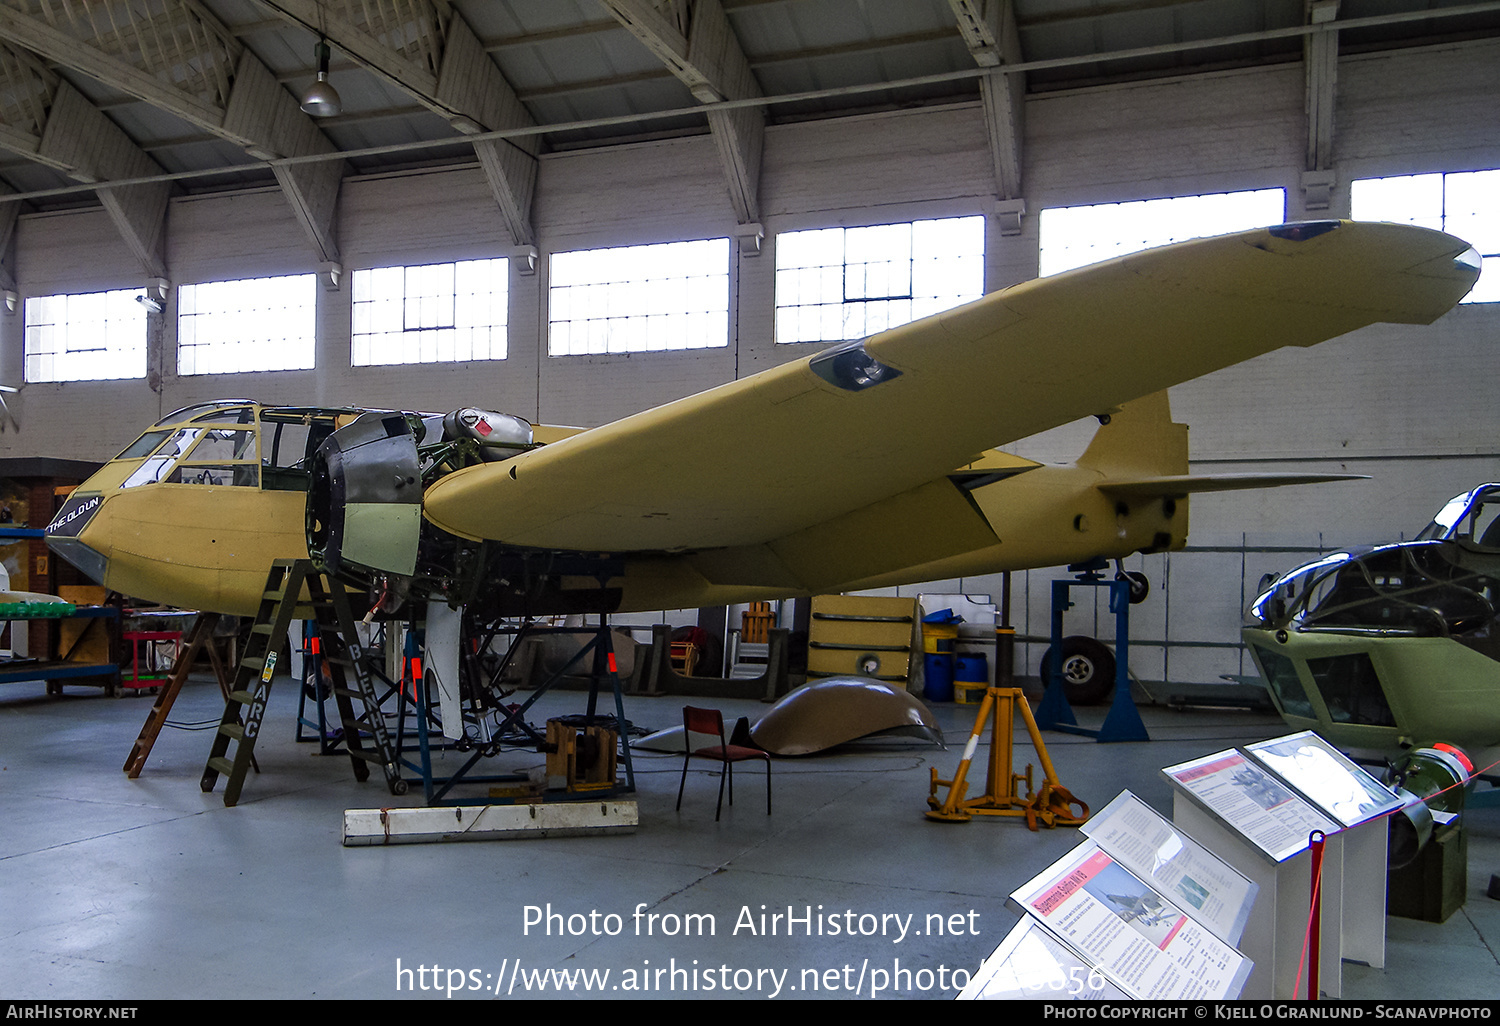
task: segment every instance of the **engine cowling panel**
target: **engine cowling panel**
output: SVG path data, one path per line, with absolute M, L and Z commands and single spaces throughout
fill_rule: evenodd
M 417 438 L 407 417 L 397 412 L 369 412 L 331 434 L 315 454 L 307 505 L 308 550 L 314 560 L 331 574 L 361 570 L 410 576 L 415 572 L 421 535 L 422 477 Z

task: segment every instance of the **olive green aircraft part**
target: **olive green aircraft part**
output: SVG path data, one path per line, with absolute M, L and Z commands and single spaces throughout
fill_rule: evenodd
M 1339 747 L 1390 750 L 1402 746 L 1445 742 L 1486 748 L 1500 744 L 1500 662 L 1449 638 L 1392 636 L 1328 631 L 1272 631 L 1246 627 L 1241 631 L 1285 721 L 1295 729 L 1311 729 Z

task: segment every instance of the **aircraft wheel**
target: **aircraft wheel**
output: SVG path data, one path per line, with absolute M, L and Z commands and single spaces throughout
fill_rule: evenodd
M 1142 603 L 1149 594 L 1150 590 L 1149 580 L 1145 573 L 1135 571 L 1126 571 L 1116 575 L 1116 580 L 1126 580 L 1129 584 L 1129 602 L 1133 605 Z
M 1089 636 L 1069 636 L 1062 640 L 1062 659 L 1060 670 L 1064 695 L 1071 706 L 1097 705 L 1109 696 L 1114 686 L 1116 663 L 1114 655 L 1104 644 Z M 1043 656 L 1042 666 L 1044 674 L 1049 666 L 1052 652 L 1050 646 Z

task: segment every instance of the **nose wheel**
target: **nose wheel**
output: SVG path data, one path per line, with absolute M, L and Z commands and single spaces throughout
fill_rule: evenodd
M 1148 597 L 1150 590 L 1149 578 L 1143 572 L 1135 571 L 1125 571 L 1120 561 L 1116 560 L 1116 580 L 1128 583 L 1129 587 L 1129 603 L 1133 605 L 1140 604 Z

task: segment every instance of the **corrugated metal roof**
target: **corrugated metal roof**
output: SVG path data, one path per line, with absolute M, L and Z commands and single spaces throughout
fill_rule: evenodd
M 70 11 L 151 20 L 151 32 L 180 25 L 195 10 L 218 22 L 294 96 L 313 81 L 319 24 L 334 46 L 330 80 L 343 98 L 343 114 L 312 122 L 335 149 L 362 152 L 348 161 L 354 172 L 475 160 L 471 146 L 411 146 L 459 138 L 477 122 L 437 93 L 438 76 L 414 57 L 422 33 L 446 39 L 445 10 L 465 21 L 520 103 L 520 121 L 555 127 L 541 135 L 541 148 L 605 145 L 636 137 L 709 131 L 690 76 L 615 16 L 635 11 L 670 38 L 702 15 L 689 0 L 457 0 L 436 6 L 429 0 L 138 0 L 69 0 Z M 1010 64 L 1021 63 L 1030 93 L 1219 68 L 1301 60 L 1308 18 L 1333 12 L 1344 52 L 1500 33 L 1500 4 L 1429 0 L 1087 0 L 1014 0 Z M 961 12 L 986 10 L 983 0 L 721 0 L 731 32 L 728 46 L 742 52 L 769 122 L 978 97 L 980 63 L 959 31 Z M 45 54 L 36 58 L 78 89 L 167 172 L 194 172 L 256 163 L 241 143 L 139 85 L 139 71 L 169 87 L 200 71 L 189 48 L 128 67 Z M 0 157 L 0 181 L 22 192 L 66 185 L 74 180 L 1 132 L 9 152 Z M 16 0 L 22 23 L 47 24 L 63 0 Z M 180 188 L 195 190 L 270 178 L 264 167 L 219 178 L 183 181 Z M 0 112 L 13 110 L 38 83 L 13 78 L 0 83 Z M 0 26 L 0 42 L 13 53 L 30 56 L 37 41 L 25 31 Z M 58 20 L 82 39 L 78 47 L 110 50 L 76 24 Z M 350 39 L 350 19 L 372 17 L 363 40 Z M 706 60 L 683 50 L 689 66 Z M 78 201 L 47 197 L 39 205 Z M 1004 36 L 1004 18 L 991 21 Z

